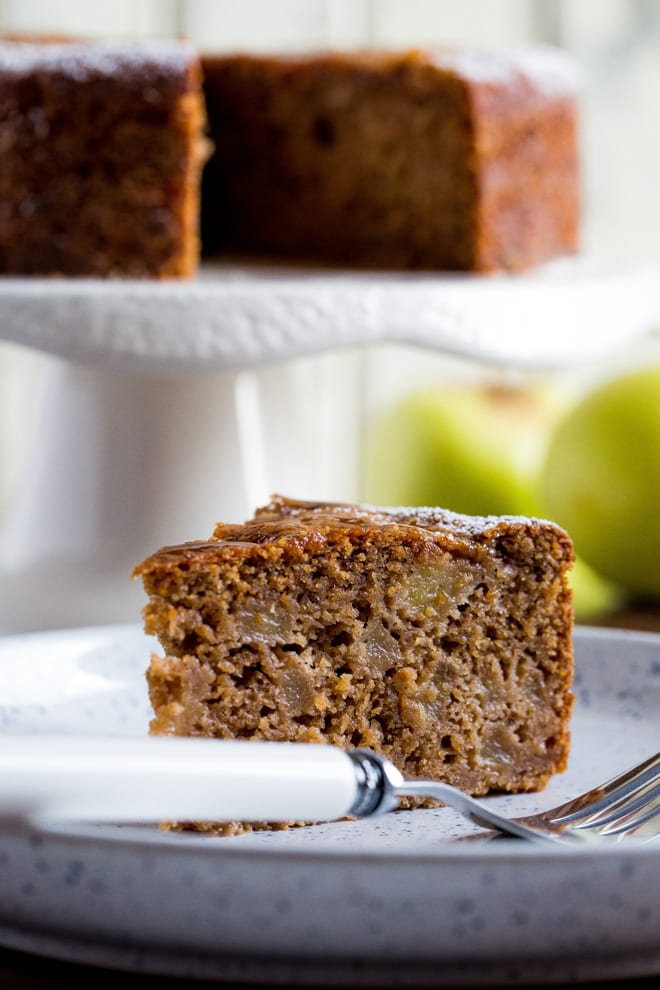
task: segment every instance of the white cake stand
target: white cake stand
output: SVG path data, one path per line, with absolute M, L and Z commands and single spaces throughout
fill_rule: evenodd
M 635 343 L 660 322 L 660 277 L 655 266 L 623 270 L 581 259 L 555 263 L 529 275 L 489 277 L 387 274 L 232 265 L 208 267 L 192 282 L 0 279 L 0 338 L 44 355 L 37 407 L 10 485 L 0 538 L 0 632 L 137 620 L 145 597 L 129 576 L 133 566 L 160 545 L 209 535 L 217 519 L 241 521 L 275 489 L 297 497 L 357 498 L 365 354 L 394 342 L 504 367 L 538 370 L 571 367 L 605 359 Z M 22 397 L 22 413 L 34 405 L 34 397 Z M 17 409 L 9 429 L 21 428 Z

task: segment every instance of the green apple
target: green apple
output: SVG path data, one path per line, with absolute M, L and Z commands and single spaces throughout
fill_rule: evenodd
M 551 427 L 556 417 L 556 404 L 549 389 L 452 384 L 428 387 L 411 394 L 373 425 L 367 436 L 365 447 L 365 497 L 368 501 L 393 505 L 434 505 L 471 514 L 539 514 L 538 477 Z
M 542 496 L 548 512 L 569 531 L 579 554 L 601 575 L 640 595 L 660 596 L 660 365 L 631 371 L 601 383 L 574 406 L 557 429 L 550 443 L 541 481 Z
M 550 437 L 560 417 L 565 413 L 568 401 L 563 388 L 544 382 L 526 387 L 479 386 L 457 384 L 427 387 L 412 393 L 370 426 L 365 443 L 364 499 L 380 505 L 433 505 L 471 514 L 523 514 L 552 518 L 541 498 L 540 481 Z M 616 608 L 621 602 L 622 591 L 578 558 L 570 578 L 573 590 L 576 619 L 589 621 Z
M 580 556 L 576 555 L 575 562 L 569 577 L 569 582 L 572 588 L 574 614 L 578 622 L 590 622 L 617 611 L 625 605 L 627 598 L 625 591 L 622 587 L 604 578 L 584 561 Z

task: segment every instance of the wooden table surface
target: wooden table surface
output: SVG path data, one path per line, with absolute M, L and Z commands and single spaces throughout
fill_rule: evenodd
M 192 982 L 165 976 L 136 975 L 117 971 L 41 958 L 0 948 L 0 990 L 117 990 L 118 985 L 123 990 L 180 990 L 185 986 L 201 990 L 206 987 L 222 986 L 223 990 L 265 990 L 264 984 L 211 983 L 205 980 Z M 660 990 L 660 974 L 644 978 L 579 984 L 580 990 Z M 548 986 L 538 988 L 527 984 L 519 990 L 548 990 Z M 323 984 L 315 984 L 313 990 L 323 990 Z M 308 990 L 301 985 L 297 990 Z M 352 990 L 346 986 L 342 990 Z M 369 990 L 379 990 L 374 986 Z
M 122 990 L 178 990 L 185 986 L 222 986 L 224 990 L 266 990 L 263 984 L 213 984 L 202 981 L 181 980 L 164 976 L 127 974 L 100 968 L 45 959 L 0 948 L 0 990 L 91 990 L 117 990 L 118 983 Z M 581 990 L 660 990 L 660 974 L 642 979 L 632 979 L 579 984 Z M 519 990 L 548 990 L 547 985 L 543 988 L 526 984 Z M 323 990 L 323 984 L 315 984 L 313 990 Z M 354 990 L 344 986 L 341 990 Z M 308 990 L 301 986 L 297 990 Z M 369 990 L 379 990 L 375 986 Z
M 657 602 L 638 606 L 634 609 L 617 612 L 609 616 L 602 616 L 589 623 L 589 625 L 602 626 L 610 628 L 623 628 L 653 632 L 660 632 L 660 608 Z

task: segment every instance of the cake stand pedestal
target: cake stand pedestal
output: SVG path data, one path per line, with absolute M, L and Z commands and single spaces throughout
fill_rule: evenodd
M 371 350 L 396 342 L 503 368 L 539 370 L 571 367 L 606 359 L 641 338 L 660 321 L 658 269 L 609 270 L 584 260 L 553 264 L 530 275 L 493 277 L 374 274 L 233 265 L 209 267 L 192 282 L 7 279 L 0 281 L 0 338 L 40 353 L 39 394 L 19 397 L 8 428 L 20 430 L 24 413 L 31 412 L 16 464 L 5 458 L 5 504 L 0 535 L 0 633 L 137 620 L 144 600 L 142 589 L 129 578 L 134 565 L 162 544 L 209 536 L 216 521 L 242 521 L 276 489 L 297 498 L 357 499 L 366 366 Z

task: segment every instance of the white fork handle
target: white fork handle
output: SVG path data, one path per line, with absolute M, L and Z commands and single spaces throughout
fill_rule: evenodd
M 364 788 L 359 762 L 340 749 L 326 745 L 287 743 L 224 741 L 198 738 L 151 737 L 141 738 L 105 738 L 26 736 L 0 736 L 0 817 L 119 822 L 155 822 L 163 820 L 250 821 L 328 821 L 361 812 L 360 804 Z M 369 815 L 377 809 L 373 806 L 363 810 Z

